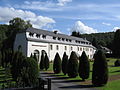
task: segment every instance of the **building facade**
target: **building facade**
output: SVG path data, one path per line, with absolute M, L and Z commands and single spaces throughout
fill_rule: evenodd
M 16 37 L 14 45 L 14 50 L 16 50 L 21 49 L 21 50 L 25 56 L 29 57 L 34 54 L 36 54 L 37 58 L 40 63 L 41 53 L 46 53 L 48 56 L 50 60 L 54 60 L 54 58 L 57 52 L 58 52 L 61 58 L 62 58 L 62 57 L 65 51 L 67 55 L 70 56 L 71 52 L 74 51 L 78 54 L 76 55 L 81 55 L 83 51 L 85 51 L 89 59 L 92 59 L 95 52 L 95 49 L 90 42 L 85 39 L 66 35 L 57 33 L 57 31 L 52 32 L 44 30 L 32 28 L 29 28 L 25 31 L 21 32 L 16 35 Z

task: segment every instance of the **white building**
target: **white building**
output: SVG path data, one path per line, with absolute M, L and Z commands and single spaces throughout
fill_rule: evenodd
M 40 61 L 41 53 L 43 52 L 47 53 L 48 56 L 50 60 L 54 60 L 55 54 L 58 52 L 61 58 L 62 58 L 64 51 L 68 56 L 70 55 L 72 51 L 74 51 L 80 55 L 81 55 L 81 54 L 84 50 L 90 59 L 93 58 L 93 55 L 95 51 L 95 49 L 91 44 L 90 42 L 85 39 L 66 35 L 57 33 L 58 32 L 52 32 L 39 29 L 32 28 L 28 28 L 26 31 L 18 33 L 15 40 L 14 46 L 14 50 L 18 50 L 18 48 L 21 48 L 21 50 L 24 54 L 25 55 L 28 57 L 30 57 L 31 54 L 36 54 L 39 61 Z

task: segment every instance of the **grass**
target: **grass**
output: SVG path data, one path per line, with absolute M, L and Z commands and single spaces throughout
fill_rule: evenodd
M 109 76 L 118 75 L 120 75 L 120 67 L 114 67 L 114 62 L 117 60 L 114 58 L 107 58 L 108 62 L 108 64 Z M 108 84 L 107 85 L 103 87 L 99 87 L 99 89 L 104 90 L 119 90 L 120 88 L 120 80 L 116 80 L 114 81 L 108 82 Z M 92 70 L 93 62 L 90 62 L 90 75 L 88 79 L 86 80 L 91 80 L 92 78 Z M 48 70 L 49 72 L 53 72 L 53 63 L 50 63 L 50 68 Z M 82 79 L 78 76 L 75 78 L 68 78 L 68 80 L 80 80 Z M 64 76 L 62 72 L 59 74 L 54 74 L 57 76 L 62 77 L 69 77 L 67 76 L 68 75 Z
M 116 81 L 108 82 L 108 84 L 106 86 L 102 87 L 101 87 L 98 89 L 105 90 L 120 90 L 120 80 L 114 80 Z
M 115 75 L 119 75 L 120 73 L 120 67 L 114 67 L 114 62 L 117 60 L 113 58 L 107 58 L 108 61 L 109 59 L 108 64 L 109 76 Z M 90 75 L 88 79 L 89 80 L 93 79 L 92 78 L 92 74 L 93 62 L 90 62 Z M 49 72 L 53 72 L 53 63 L 50 63 L 50 66 L 48 70 Z M 69 80 L 80 80 L 82 79 L 78 76 L 75 78 L 69 78 Z M 68 77 L 66 76 L 68 75 L 64 76 L 63 75 L 62 71 L 60 74 L 55 74 L 58 75 L 61 77 Z
M 12 81 L 12 76 L 11 75 L 7 70 L 7 69 L 0 67 L 0 89 L 3 88 L 11 87 L 11 85 L 15 85 L 15 83 L 16 82 Z

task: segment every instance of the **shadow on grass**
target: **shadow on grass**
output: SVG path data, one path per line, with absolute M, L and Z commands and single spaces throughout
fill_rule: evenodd
M 115 71 L 109 72 L 112 73 L 120 72 L 120 70 Z
M 53 74 L 55 73 L 49 72 L 51 73 L 47 72 L 41 72 L 41 74 Z
M 95 90 L 93 89 L 94 85 L 71 85 L 73 86 L 69 85 L 71 86 L 66 86 L 60 87 L 58 88 L 65 89 L 63 88 L 70 89 L 68 88 L 72 89 L 71 88 L 77 89 L 75 88 L 92 88 L 92 90 Z
M 81 80 L 62 80 L 60 81 L 52 81 L 52 83 L 70 83 L 73 82 L 71 83 L 76 82 L 84 82 Z M 67 79 L 67 78 L 66 77 L 66 79 Z

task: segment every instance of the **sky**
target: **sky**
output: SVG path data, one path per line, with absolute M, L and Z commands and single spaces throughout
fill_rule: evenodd
M 0 24 L 8 24 L 9 21 L 16 17 L 19 17 L 25 20 L 30 20 L 34 28 L 43 29 L 51 31 L 58 30 L 60 34 L 61 33 L 62 33 L 70 35 L 72 31 L 79 31 L 81 34 L 86 33 L 88 34 L 93 33 L 106 32 L 110 32 L 115 31 L 115 30 L 120 28 L 120 0 L 0 0 Z

